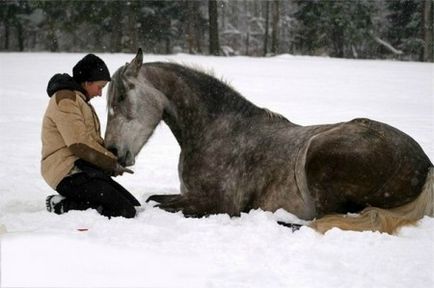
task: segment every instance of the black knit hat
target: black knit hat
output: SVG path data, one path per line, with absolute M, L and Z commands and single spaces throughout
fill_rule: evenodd
M 73 68 L 73 77 L 76 82 L 80 83 L 88 81 L 98 81 L 102 80 L 109 81 L 111 80 L 109 71 L 106 65 L 102 59 L 93 54 L 88 54 L 76 64 Z

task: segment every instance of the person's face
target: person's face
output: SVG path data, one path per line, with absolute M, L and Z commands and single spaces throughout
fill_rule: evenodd
M 85 82 L 84 83 L 83 87 L 86 91 L 88 95 L 89 98 L 91 99 L 96 96 L 101 96 L 102 94 L 102 90 L 106 85 L 108 82 L 109 81 L 102 80 L 101 81 Z

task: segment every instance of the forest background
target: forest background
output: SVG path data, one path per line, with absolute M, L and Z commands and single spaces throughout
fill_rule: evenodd
M 387 59 L 433 62 L 433 0 L 297 0 L 249 1 L 245 0 L 151 1 L 8 1 L 0 1 L 0 51 L 103 52 L 135 52 L 138 47 L 142 47 L 146 53 L 161 54 L 186 53 L 193 54 L 266 56 L 282 54 L 326 56 L 342 58 Z

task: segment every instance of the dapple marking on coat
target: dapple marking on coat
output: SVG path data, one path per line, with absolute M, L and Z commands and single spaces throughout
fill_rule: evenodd
M 414 223 L 425 215 L 433 216 L 434 172 L 433 165 L 421 148 L 411 137 L 386 124 L 367 119 L 355 119 L 349 122 L 323 125 L 303 126 L 292 123 L 282 116 L 254 105 L 234 90 L 210 75 L 173 63 L 143 63 L 143 51 L 139 50 L 135 58 L 114 72 L 108 93 L 108 118 L 105 140 L 107 147 L 116 153 L 121 164 L 129 166 L 134 164 L 135 158 L 150 137 L 160 121 L 164 121 L 170 128 L 181 148 L 178 167 L 180 182 L 180 194 L 170 195 L 153 195 L 148 200 L 157 201 L 159 208 L 172 212 L 181 211 L 186 217 L 198 217 L 225 212 L 233 217 L 253 209 L 272 211 L 282 208 L 302 219 L 313 220 L 310 226 L 322 233 L 333 227 L 352 230 L 368 230 L 392 233 L 403 225 Z M 350 217 L 347 212 L 360 213 Z

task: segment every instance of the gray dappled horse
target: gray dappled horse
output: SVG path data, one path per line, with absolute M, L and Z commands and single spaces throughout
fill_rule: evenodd
M 377 230 L 392 233 L 400 226 L 414 222 L 426 215 L 433 215 L 434 171 L 432 164 L 421 148 L 411 137 L 388 125 L 367 119 L 355 119 L 349 122 L 328 125 L 302 126 L 292 123 L 282 116 L 254 105 L 233 89 L 211 76 L 183 66 L 171 63 L 143 63 L 143 51 L 139 50 L 135 58 L 114 73 L 108 91 L 108 120 L 105 138 L 106 146 L 117 154 L 120 163 L 127 166 L 133 165 L 137 155 L 161 120 L 167 124 L 179 143 L 181 150 L 178 169 L 182 193 L 173 195 L 153 195 L 149 199 L 157 202 L 159 207 L 170 212 L 181 211 L 185 216 L 198 217 L 219 213 L 226 213 L 232 216 L 254 209 L 273 211 L 282 208 L 302 219 L 318 219 L 309 225 L 322 232 L 334 227 L 355 230 Z M 348 212 L 361 212 L 357 217 L 343 215 Z

